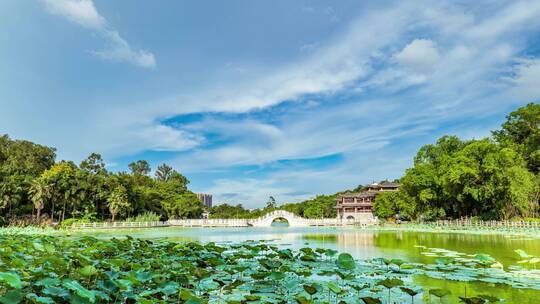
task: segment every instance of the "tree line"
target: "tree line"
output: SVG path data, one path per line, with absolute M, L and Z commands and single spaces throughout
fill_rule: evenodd
M 188 179 L 165 163 L 158 166 L 153 177 L 150 176 L 151 168 L 147 161 L 141 160 L 129 164 L 130 172 L 109 172 L 100 154 L 93 153 L 78 165 L 71 161 L 55 161 L 56 149 L 27 141 L 10 139 L 8 135 L 2 135 L 0 139 L 0 220 L 5 224 L 37 224 L 59 222 L 72 218 L 88 220 L 117 220 L 140 215 L 150 212 L 162 219 L 200 217 L 205 208 L 195 194 L 187 189 Z
M 274 210 L 279 209 L 288 211 L 305 218 L 315 219 L 318 218 L 332 218 L 336 217 L 336 211 L 335 207 L 336 203 L 336 198 L 338 194 L 332 195 L 319 195 L 314 198 L 298 203 L 285 203 L 279 206 L 277 204 L 274 198 L 270 196 L 264 208 L 248 209 L 241 204 L 234 205 L 226 204 L 216 205 L 209 210 L 209 214 L 210 218 L 237 219 L 247 219 L 256 218 Z
M 375 215 L 381 218 L 399 217 L 414 220 L 426 220 L 468 217 L 477 217 L 483 219 L 502 219 L 539 217 L 540 185 L 540 104 L 531 103 L 509 114 L 499 130 L 494 130 L 489 138 L 464 140 L 454 136 L 442 136 L 436 143 L 423 146 L 415 156 L 413 167 L 406 170 L 405 174 L 400 180 L 402 186 L 397 193 L 382 193 L 377 196 L 373 207 Z

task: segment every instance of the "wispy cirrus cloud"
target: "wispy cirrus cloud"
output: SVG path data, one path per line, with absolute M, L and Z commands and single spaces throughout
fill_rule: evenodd
M 106 49 L 97 51 L 90 51 L 94 54 L 102 59 L 129 63 L 145 68 L 153 68 L 157 65 L 154 55 L 148 51 L 133 49 L 125 39 L 120 36 L 119 32 L 109 26 L 106 20 L 97 10 L 92 0 L 42 0 L 50 14 L 61 16 L 74 23 L 85 28 L 92 30 L 100 34 L 104 38 L 108 45 Z
M 512 90 L 512 94 L 518 98 L 533 101 L 540 97 L 540 58 L 535 59 L 525 58 L 519 58 L 517 61 L 512 74 L 508 79 L 515 86 Z

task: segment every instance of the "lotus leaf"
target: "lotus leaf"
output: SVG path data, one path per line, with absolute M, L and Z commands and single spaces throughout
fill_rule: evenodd
M 340 286 L 334 282 L 330 281 L 325 285 L 334 293 L 340 293 L 342 290 Z
M 380 299 L 371 297 L 362 297 L 361 300 L 366 304 L 380 304 L 382 303 Z
M 429 294 L 432 295 L 433 295 L 439 298 L 442 298 L 451 294 L 452 293 L 448 290 L 444 289 L 431 289 L 430 291 L 429 289 Z
M 11 290 L 13 291 L 9 291 L 1 297 L 0 298 L 0 303 L 7 304 L 15 304 L 20 303 L 23 299 L 24 296 L 22 292 L 18 290 Z
M 393 278 L 388 278 L 378 282 L 377 285 L 383 286 L 388 289 L 390 289 L 398 286 L 403 285 L 403 281 L 399 279 Z
M 79 296 L 87 299 L 94 304 L 95 300 L 95 296 L 92 292 L 81 285 L 77 281 L 73 280 L 66 280 L 63 282 L 63 286 L 75 292 Z
M 14 273 L 6 272 L 0 272 L 0 282 L 4 282 L 8 284 L 10 286 L 14 288 L 18 289 L 22 288 L 22 282 L 18 274 Z
M 466 304 L 481 304 L 486 303 L 486 300 L 483 299 L 479 297 L 468 297 L 470 298 L 463 297 L 459 297 L 460 301 Z
M 337 266 L 342 269 L 347 270 L 353 270 L 356 268 L 356 264 L 353 258 L 350 254 L 346 253 L 340 253 L 336 262 Z

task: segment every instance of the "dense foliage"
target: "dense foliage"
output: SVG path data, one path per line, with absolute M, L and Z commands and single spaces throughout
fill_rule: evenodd
M 455 218 L 476 216 L 486 219 L 507 219 L 515 217 L 534 217 L 538 215 L 540 192 L 540 105 L 532 103 L 509 114 L 501 130 L 493 131 L 493 138 L 474 140 L 462 140 L 454 136 L 444 136 L 435 143 L 423 146 L 414 159 L 414 166 L 407 170 L 401 181 L 402 187 L 399 193 L 378 195 L 374 205 L 374 213 L 383 219 L 397 214 L 403 217 L 413 219 Z
M 209 210 L 209 218 L 234 219 L 242 219 L 253 218 L 258 217 L 260 212 L 259 209 L 254 210 L 250 210 L 243 207 L 242 204 L 233 205 L 226 204 L 222 204 L 214 206 Z
M 113 173 L 107 171 L 104 162 L 99 154 L 93 153 L 78 165 L 68 161 L 55 162 L 55 149 L 21 140 L 13 140 L 6 135 L 0 137 L 0 216 L 5 222 L 9 221 L 13 224 L 36 224 L 62 221 L 72 218 L 91 220 L 123 219 L 127 217 L 134 217 L 151 211 L 161 218 L 177 218 L 200 217 L 204 207 L 194 194 L 187 189 L 188 180 L 181 174 L 165 164 L 158 167 L 153 178 L 149 176 L 151 169 L 148 163 L 142 160 L 130 164 L 131 173 Z
M 321 218 L 336 218 L 336 198 L 337 194 L 333 195 L 319 195 L 314 198 L 298 203 L 291 203 L 282 205 L 280 208 L 294 213 L 298 215 L 303 217 L 312 219 Z
M 512 288 L 538 288 L 540 280 L 536 272 L 522 266 L 509 266 L 509 271 L 503 270 L 503 265 L 487 254 L 468 254 L 436 248 L 417 247 L 420 252 L 433 260 L 433 264 L 411 263 L 398 259 L 379 258 L 357 261 L 348 253 L 339 254 L 331 249 L 303 248 L 297 251 L 281 248 L 267 242 L 249 241 L 243 243 L 219 245 L 214 243 L 178 243 L 166 240 L 158 241 L 131 238 L 104 240 L 88 237 L 61 237 L 17 235 L 16 241 L 12 236 L 0 236 L 0 303 L 192 303 L 383 303 L 414 303 L 418 297 L 429 303 L 432 298 L 453 297 L 453 302 L 459 297 L 466 303 L 497 303 L 500 299 L 472 291 L 456 294 L 449 290 L 437 288 L 426 289 L 413 283 L 412 277 L 421 275 L 442 280 L 486 282 Z M 540 260 L 520 250 L 515 250 L 524 261 L 519 265 L 532 265 L 532 259 Z

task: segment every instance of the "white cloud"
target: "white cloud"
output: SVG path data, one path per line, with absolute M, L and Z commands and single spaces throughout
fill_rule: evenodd
M 415 39 L 402 50 L 398 53 L 394 55 L 396 61 L 405 68 L 413 72 L 425 74 L 433 71 L 440 59 L 439 53 L 433 41 L 428 39 Z
M 512 91 L 514 95 L 523 100 L 532 101 L 538 101 L 540 98 L 540 59 L 520 59 L 514 69 L 514 73 L 510 80 L 515 86 L 515 87 Z
M 109 48 L 105 50 L 91 52 L 103 59 L 129 63 L 146 68 L 153 68 L 157 65 L 154 55 L 149 52 L 141 50 L 134 50 L 125 39 L 123 39 L 117 31 L 109 27 L 105 18 L 99 14 L 92 0 L 42 0 L 45 4 L 48 11 L 52 14 L 61 16 L 81 26 L 98 32 L 109 43 Z
M 478 24 L 469 30 L 466 34 L 471 40 L 479 42 L 483 40 L 490 39 L 502 34 L 507 34 L 511 35 L 517 31 L 530 30 L 535 28 L 540 22 L 538 17 L 540 14 L 540 1 L 531 0 L 529 1 L 512 1 L 510 5 L 506 5 L 494 12 L 487 12 L 489 15 L 486 20 Z
M 92 0 L 42 0 L 44 1 L 49 12 L 56 15 L 62 16 L 77 24 L 90 29 L 100 30 L 106 27 L 106 21 L 97 11 Z
M 204 140 L 202 137 L 191 134 L 182 130 L 175 129 L 169 126 L 161 125 L 151 125 L 135 132 L 136 136 L 144 143 L 146 143 L 147 149 L 157 151 L 181 151 L 193 148 L 201 144 Z
M 123 62 L 127 62 L 146 68 L 153 68 L 156 66 L 156 62 L 155 58 L 153 54 L 149 52 L 141 50 L 133 50 L 127 42 L 119 35 L 117 31 L 111 30 L 106 30 L 103 34 L 107 37 L 110 43 L 110 47 L 108 50 L 100 51 L 93 51 L 93 53 L 102 58 L 108 60 L 118 61 Z

